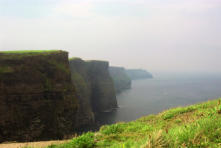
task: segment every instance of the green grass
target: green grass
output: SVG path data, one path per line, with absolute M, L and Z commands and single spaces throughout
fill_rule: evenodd
M 160 148 L 164 147 L 175 148 L 216 148 L 221 147 L 221 110 L 220 99 L 206 102 L 185 107 L 181 107 L 170 109 L 156 115 L 150 115 L 136 120 L 131 122 L 125 123 L 125 122 L 108 125 L 101 127 L 99 131 L 94 133 L 90 132 L 78 137 L 73 139 L 66 143 L 61 145 L 53 145 L 49 148 L 92 148 L 103 148 L 107 147 L 114 148 Z
M 83 60 L 81 58 L 77 57 L 72 57 L 68 59 L 71 61 L 72 60 Z
M 0 58 L 3 59 L 20 59 L 24 57 L 31 56 L 40 56 L 38 55 L 46 56 L 51 54 L 55 54 L 64 52 L 66 51 L 58 50 L 16 50 L 14 51 L 0 51 Z
M 16 50 L 12 51 L 0 51 L 0 53 L 7 54 L 22 54 L 37 53 L 49 53 L 54 52 L 58 52 L 61 50 Z
M 40 56 L 38 55 L 46 56 L 50 54 L 54 54 L 64 52 L 66 51 L 58 50 L 16 50 L 14 51 L 0 51 L 0 58 L 3 59 L 20 59 L 24 57 L 31 56 Z
M 43 59 L 44 57 L 53 54 L 61 53 L 65 53 L 67 51 L 57 50 L 18 50 L 14 51 L 0 51 L 0 59 L 3 60 L 18 60 L 25 58 L 23 57 L 37 56 L 41 56 Z M 50 64 L 57 66 L 55 67 L 67 73 L 70 73 L 69 68 L 65 66 L 66 65 L 55 60 L 48 59 L 48 62 L 50 62 Z M 10 73 L 14 71 L 12 67 L 6 66 L 2 65 L 4 66 L 0 66 L 0 73 Z

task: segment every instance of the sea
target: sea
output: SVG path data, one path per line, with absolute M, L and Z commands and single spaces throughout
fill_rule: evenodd
M 221 75 L 211 76 L 212 75 L 206 76 L 195 75 L 191 76 L 166 76 L 168 77 L 161 76 L 150 79 L 133 80 L 131 89 L 129 89 L 117 95 L 117 99 L 119 108 L 113 111 L 114 112 L 103 113 L 99 116 L 99 120 L 100 124 L 112 124 L 118 122 L 126 122 L 135 120 L 143 116 L 146 116 L 152 114 L 156 114 L 170 108 L 185 106 L 206 101 L 216 99 L 221 97 Z

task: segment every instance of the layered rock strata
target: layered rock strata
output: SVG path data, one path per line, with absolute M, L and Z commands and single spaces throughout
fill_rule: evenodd
M 18 53 L 14 52 L 10 53 L 0 53 L 0 141 L 30 141 L 54 139 L 62 138 L 67 135 L 72 133 L 78 125 L 76 123 L 76 116 L 78 108 L 79 108 L 78 101 L 74 87 L 71 81 L 71 74 L 69 68 L 68 53 L 63 51 L 55 51 L 49 52 L 32 52 Z

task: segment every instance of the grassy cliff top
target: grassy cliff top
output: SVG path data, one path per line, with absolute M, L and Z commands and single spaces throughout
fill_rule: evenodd
M 69 58 L 69 61 L 73 61 L 76 60 L 79 61 L 77 60 L 83 61 L 87 63 L 110 63 L 108 61 L 96 60 L 84 60 L 78 57 L 73 57 Z
M 65 52 L 67 51 L 57 50 L 15 50 L 13 51 L 0 51 L 0 54 L 6 55 L 13 54 L 22 54 L 27 55 L 32 54 L 30 55 L 35 54 L 47 54 L 56 53 Z
M 53 145 L 50 147 L 57 148 L 82 148 L 80 147 L 91 148 L 95 147 L 102 148 L 108 147 L 115 148 L 159 148 L 163 147 L 176 148 L 180 147 L 187 148 L 194 148 L 198 147 L 205 148 L 209 147 L 213 148 L 217 148 L 221 146 L 221 108 L 220 99 L 206 102 L 185 107 L 181 107 L 169 109 L 156 115 L 150 115 L 131 122 L 125 123 L 124 122 L 111 125 L 103 126 L 97 133 L 89 132 L 73 139 L 68 142 L 64 144 L 58 145 Z
M 17 59 L 29 56 L 34 56 L 45 55 L 43 56 L 48 55 L 62 53 L 67 53 L 66 51 L 58 50 L 17 50 L 13 51 L 0 51 L 0 55 L 1 59 Z
M 88 64 L 94 64 L 97 65 L 95 64 L 102 65 L 107 65 L 108 67 L 109 63 L 108 61 L 96 60 L 84 60 L 78 57 L 73 57 L 68 59 L 70 60 L 68 61 L 79 61 L 84 62 Z
M 69 58 L 69 61 L 75 60 L 79 60 L 83 61 L 81 58 L 77 57 L 73 57 Z
M 86 60 L 84 61 L 89 62 L 102 63 L 110 63 L 108 61 L 96 60 Z

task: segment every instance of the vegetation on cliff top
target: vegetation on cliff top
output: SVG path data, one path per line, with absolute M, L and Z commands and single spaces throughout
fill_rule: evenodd
M 61 53 L 65 53 L 67 51 L 57 50 L 17 50 L 13 51 L 0 51 L 0 54 L 1 58 L 6 59 L 18 59 L 28 56 L 46 55 Z
M 16 50 L 12 51 L 0 51 L 0 53 L 7 54 L 23 54 L 38 53 L 48 53 L 57 52 L 61 52 L 61 50 Z
M 16 50 L 14 51 L 0 51 L 0 56 L 1 60 L 9 60 L 7 59 L 14 60 L 20 60 L 24 58 L 24 57 L 37 56 L 42 56 L 44 57 L 38 59 L 46 58 L 43 56 L 47 56 L 56 54 L 61 53 L 66 53 L 66 51 L 58 50 Z M 54 65 L 59 69 L 67 73 L 69 72 L 69 68 L 68 70 L 63 63 L 59 63 L 59 62 L 53 59 L 48 60 L 49 63 L 50 61 L 50 64 Z M 13 68 L 6 64 L 7 65 L 0 65 L 0 73 L 10 73 L 14 72 Z
M 89 132 L 71 140 L 65 144 L 57 145 L 52 145 L 47 148 L 91 148 L 96 147 L 101 148 L 105 147 L 118 148 L 134 148 L 145 147 L 143 148 L 166 147 L 176 148 L 179 147 L 199 147 L 204 148 L 210 147 L 215 148 L 221 146 L 221 107 L 220 100 L 214 100 L 203 103 L 189 106 L 185 107 L 181 107 L 170 109 L 156 115 L 150 115 L 131 122 L 125 123 L 124 122 L 111 125 L 107 125 L 102 127 L 99 131 L 95 133 Z
M 79 60 L 83 61 L 81 58 L 77 57 L 73 57 L 69 58 L 69 61 L 75 60 Z
M 129 77 L 133 80 L 140 79 L 153 78 L 152 74 L 145 70 L 141 69 L 127 69 L 126 72 Z

